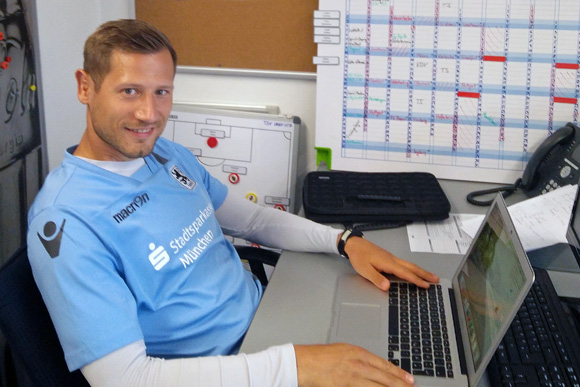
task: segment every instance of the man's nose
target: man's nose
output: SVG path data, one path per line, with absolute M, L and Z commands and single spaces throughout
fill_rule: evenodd
M 156 112 L 155 98 L 151 95 L 143 95 L 140 99 L 135 114 L 137 119 L 147 122 L 151 122 L 155 120 Z

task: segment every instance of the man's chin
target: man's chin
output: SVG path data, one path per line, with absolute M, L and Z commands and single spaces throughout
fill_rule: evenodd
M 146 141 L 135 144 L 133 148 L 129 149 L 125 149 L 123 153 L 125 156 L 133 159 L 145 157 L 151 154 L 154 148 L 156 142 L 159 136 L 155 136 L 155 140 L 151 138 Z
M 138 149 L 126 150 L 122 151 L 123 156 L 127 158 L 128 159 L 133 159 L 142 158 L 147 156 L 151 154 L 153 150 L 153 146 L 149 146 L 151 147 L 143 147 Z

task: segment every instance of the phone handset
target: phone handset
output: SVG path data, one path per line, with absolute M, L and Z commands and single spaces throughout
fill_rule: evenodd
M 485 201 L 476 200 L 475 197 L 500 192 L 502 192 L 504 198 L 509 196 L 519 188 L 523 190 L 530 196 L 534 196 L 540 194 L 540 190 L 532 191 L 536 186 L 540 177 L 540 170 L 548 168 L 550 175 L 556 172 L 556 165 L 546 165 L 553 153 L 570 153 L 572 149 L 561 150 L 554 152 L 558 146 L 564 147 L 569 144 L 575 145 L 573 140 L 580 135 L 580 128 L 570 122 L 563 127 L 554 132 L 540 144 L 528 162 L 521 178 L 516 181 L 513 185 L 507 185 L 486 190 L 476 191 L 467 195 L 467 201 L 472 204 L 482 206 L 487 206 L 491 204 L 493 199 Z
M 522 176 L 520 186 L 524 191 L 528 191 L 533 188 L 537 184 L 539 177 L 538 171 L 540 166 L 551 152 L 556 146 L 565 144 L 571 140 L 575 134 L 575 127 L 570 123 L 559 129 L 553 133 L 540 144 L 529 160 Z

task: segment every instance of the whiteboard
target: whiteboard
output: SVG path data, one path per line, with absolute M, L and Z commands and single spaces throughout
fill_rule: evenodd
M 183 145 L 191 151 L 211 174 L 227 186 L 229 191 L 261 205 L 294 213 L 298 210 L 296 204 L 296 168 L 299 140 L 300 118 L 293 116 L 202 108 L 179 104 L 174 104 L 162 136 Z
M 325 26 L 315 31 L 318 44 L 317 69 L 317 113 L 315 143 L 321 157 L 334 169 L 362 171 L 427 171 L 441 178 L 513 183 L 520 176 L 531 154 L 547 136 L 568 122 L 577 123 L 580 77 L 580 1 L 574 0 L 320 0 L 319 11 L 315 13 L 315 25 Z

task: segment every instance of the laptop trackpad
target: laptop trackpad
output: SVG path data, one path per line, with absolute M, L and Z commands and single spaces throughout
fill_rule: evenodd
M 376 339 L 381 329 L 381 307 L 378 305 L 347 303 L 341 303 L 336 340 L 361 346 L 372 352 L 379 353 L 379 348 L 376 347 L 378 343 Z

